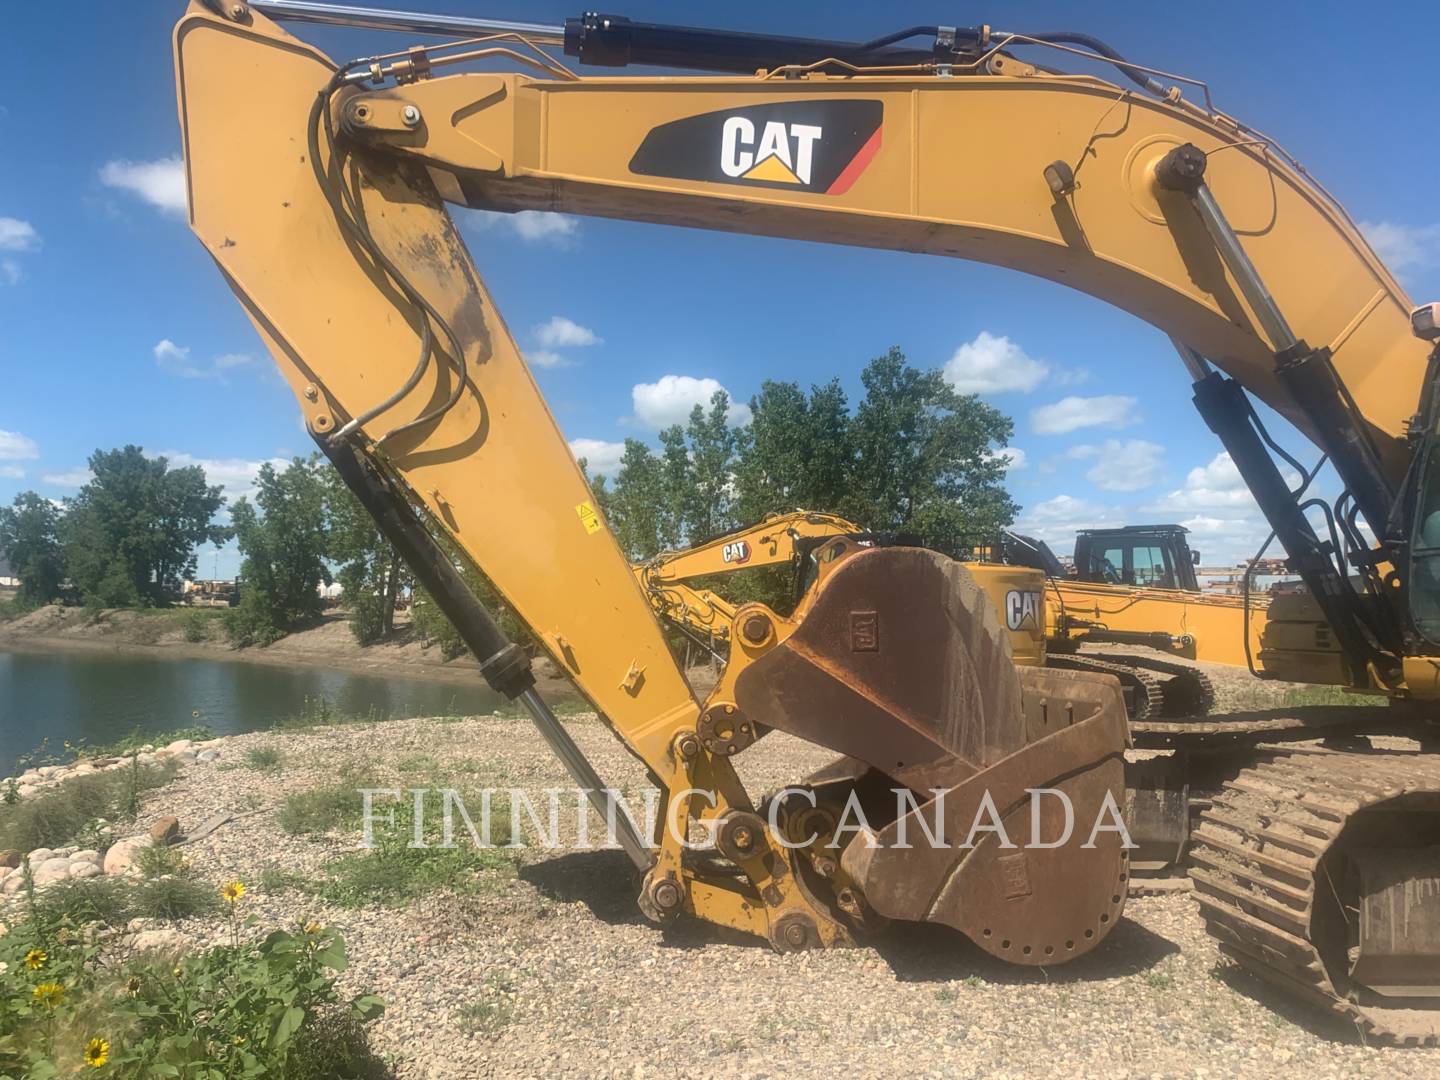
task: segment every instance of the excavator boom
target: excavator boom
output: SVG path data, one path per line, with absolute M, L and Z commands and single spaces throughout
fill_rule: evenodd
M 522 701 L 582 788 L 603 786 L 535 692 L 528 662 L 465 590 L 447 548 L 480 567 L 664 790 L 674 794 L 657 837 L 621 836 L 644 876 L 639 906 L 659 923 L 686 913 L 765 937 L 779 950 L 845 943 L 887 918 L 943 922 L 1016 964 L 1055 964 L 1093 949 L 1121 916 L 1129 867 L 1124 830 L 1100 828 L 1122 793 L 1127 726 L 1117 684 L 1105 675 L 1016 667 L 997 609 L 960 563 L 916 547 L 871 548 L 837 536 L 800 604 L 788 615 L 749 603 L 725 675 L 702 703 L 690 689 L 445 207 L 559 211 L 978 259 L 1067 283 L 1130 311 L 1171 335 L 1195 380 L 1197 406 L 1227 447 L 1334 629 L 1354 681 L 1405 692 L 1412 671 L 1440 695 L 1440 664 L 1424 669 L 1425 636 L 1403 632 L 1401 605 L 1421 581 L 1388 523 L 1414 517 L 1409 418 L 1421 407 L 1433 428 L 1426 345 L 1411 334 L 1408 300 L 1340 207 L 1274 144 L 1083 34 L 1019 35 L 938 27 L 861 44 L 668 28 L 592 13 L 559 32 L 376 12 L 369 25 L 470 36 L 339 64 L 283 31 L 264 14 L 359 23 L 353 8 L 291 0 L 193 0 L 174 31 L 174 53 L 191 221 L 295 392 L 309 430 L 467 640 L 491 684 Z M 1429 910 L 1410 941 L 1361 936 L 1348 974 L 1346 941 L 1316 945 L 1334 976 L 1318 990 L 1379 1032 L 1437 1037 L 1435 983 L 1414 976 L 1436 939 Z M 1407 827 L 1350 834 L 1343 819 L 1316 875 L 1353 865 L 1351 905 L 1435 892 L 1408 850 L 1434 850 L 1435 835 L 1401 812 L 1379 819 Z M 1272 460 L 1247 392 L 1290 419 L 1329 455 L 1348 490 L 1322 542 Z M 752 800 L 730 761 L 778 728 L 841 755 L 832 765 L 771 800 Z M 1133 86 L 1049 71 L 1013 55 L 1033 45 L 1105 60 Z M 579 77 L 536 39 L 592 64 L 655 63 L 741 75 Z M 1356 596 L 1345 563 L 1362 514 L 1386 546 L 1357 564 L 1372 598 Z M 1430 776 L 1387 762 L 1409 802 L 1434 800 Z M 700 859 L 683 842 L 691 825 L 713 828 L 716 846 Z M 1236 812 L 1239 851 L 1270 842 Z M 1226 946 L 1263 969 L 1265 950 L 1233 936 Z M 1404 992 L 1407 1021 L 1366 999 Z M 852 804 L 883 816 L 847 836 Z M 923 826 L 950 842 L 913 845 Z

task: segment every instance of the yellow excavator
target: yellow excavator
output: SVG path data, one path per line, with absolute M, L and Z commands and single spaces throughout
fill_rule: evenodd
M 1015 665 L 999 614 L 963 566 L 929 550 L 836 540 L 800 604 L 788 616 L 748 604 L 723 679 L 696 701 L 445 206 L 587 214 L 977 259 L 1069 283 L 1157 325 L 1177 341 L 1201 414 L 1226 447 L 1337 639 L 1348 683 L 1423 704 L 1417 711 L 1351 709 L 1350 734 L 1368 718 L 1419 735 L 1440 688 L 1440 480 L 1434 307 L 1417 311 L 1338 204 L 1271 139 L 1213 107 L 1207 86 L 1130 61 L 1091 36 L 929 25 L 854 43 L 668 26 L 591 13 L 552 27 L 289 0 L 191 0 L 173 35 L 190 222 L 291 385 L 309 431 L 467 641 L 491 685 L 519 700 L 600 811 L 612 808 L 605 786 L 535 690 L 526 652 L 508 641 L 469 592 L 437 534 L 481 568 L 670 798 L 664 827 L 647 839 L 617 814 L 617 836 L 643 876 L 638 903 L 658 923 L 684 914 L 759 935 L 781 950 L 845 944 L 889 919 L 943 922 L 1009 962 L 1047 966 L 1083 955 L 1105 937 L 1123 912 L 1130 856 L 1120 830 L 1100 827 L 1122 791 L 1127 726 L 1117 682 L 1105 676 Z M 1382 749 L 1352 739 L 1334 748 L 1259 749 L 1216 798 L 1195 838 L 1197 898 L 1224 951 L 1288 992 L 1353 1019 L 1376 1038 L 1434 1043 L 1440 1022 L 1440 760 L 1409 743 Z M 1271 404 L 1328 455 L 1346 490 L 1332 505 L 1287 486 L 1249 395 Z M 743 787 L 732 758 L 765 752 L 765 733 L 779 729 L 838 755 L 830 766 L 763 800 Z M 404 33 L 402 47 L 338 63 L 279 27 L 283 18 Z M 1241 720 L 1176 726 L 1174 736 L 1272 742 L 1296 731 Z M 1118 82 L 1061 70 L 1077 58 L 1109 65 Z M 630 63 L 700 72 L 674 77 L 616 73 Z M 690 826 L 709 826 L 714 845 L 691 851 Z
M 1209 714 L 1214 694 L 1204 673 L 1191 666 L 1145 655 L 1077 654 L 1075 646 L 1086 639 L 1144 645 L 1164 652 L 1196 658 L 1195 638 L 1184 631 L 1193 607 L 1215 643 L 1242 634 L 1240 601 L 1213 609 L 1201 598 L 1187 595 L 1179 601 L 1166 590 L 1136 590 L 1107 585 L 1088 585 L 1078 597 L 1074 581 L 1003 556 L 1006 544 L 980 544 L 964 565 L 1003 618 L 1015 664 L 1107 673 L 1120 681 L 1132 730 L 1151 719 L 1170 721 Z M 654 611 L 714 656 L 716 645 L 729 645 L 735 634 L 737 604 L 708 586 L 714 578 L 767 567 L 787 566 L 797 601 L 802 596 L 818 564 L 827 556 L 829 538 L 845 537 L 863 546 L 921 543 L 918 538 L 870 532 L 834 514 L 799 510 L 780 514 L 682 550 L 664 552 L 632 568 Z M 1152 627 L 1179 625 L 1174 633 Z M 1065 613 L 1077 607 L 1085 616 Z
M 919 546 L 919 538 L 873 532 L 832 513 L 801 510 L 769 515 L 761 521 L 682 550 L 666 551 L 632 567 L 656 614 L 684 630 L 708 652 L 716 644 L 730 644 L 736 632 L 745 635 L 746 628 L 735 623 L 736 603 L 696 581 L 770 567 L 787 567 L 796 602 L 803 598 L 819 567 L 830 558 L 831 552 L 847 550 L 849 545 L 831 545 L 829 540 L 843 540 L 862 547 Z M 966 562 L 966 568 L 1000 614 L 1008 632 L 1013 663 L 1023 666 L 1045 665 L 1044 575 L 1030 568 Z

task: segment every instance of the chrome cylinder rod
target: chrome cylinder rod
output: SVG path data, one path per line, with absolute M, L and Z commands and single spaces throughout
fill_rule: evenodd
M 465 37 L 502 33 L 520 34 L 539 44 L 561 45 L 564 38 L 564 26 L 460 16 L 410 12 L 307 0 L 251 0 L 249 7 L 277 21 L 288 21 L 354 28 Z
M 640 836 L 633 823 L 598 775 L 591 764 L 538 692 L 532 687 L 521 693 L 520 698 L 535 725 L 576 783 L 585 790 L 592 805 L 609 828 L 612 820 L 616 839 L 639 870 L 648 871 L 654 863 L 653 855 Z
M 1210 364 L 1201 354 L 1176 338 L 1172 336 L 1170 340 L 1180 357 L 1193 382 L 1197 382 L 1207 377 L 1212 370 Z
M 1296 344 L 1297 340 L 1275 301 L 1207 185 L 1201 182 L 1192 195 L 1193 204 L 1231 274 L 1271 342 L 1275 352 L 1282 352 Z

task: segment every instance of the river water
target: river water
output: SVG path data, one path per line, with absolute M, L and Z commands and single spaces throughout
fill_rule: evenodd
M 476 676 L 474 685 L 400 676 L 356 674 L 311 668 L 204 659 L 162 659 L 88 652 L 0 652 L 0 777 L 11 774 L 17 758 L 38 748 L 44 739 L 57 754 L 66 740 L 97 745 L 113 742 L 134 732 L 159 733 L 202 723 L 218 735 L 267 729 L 278 721 L 315 709 L 322 700 L 334 712 L 385 719 L 425 715 L 470 715 L 494 711 L 502 700 Z

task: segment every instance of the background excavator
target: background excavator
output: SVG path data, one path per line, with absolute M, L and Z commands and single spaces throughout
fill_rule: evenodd
M 1214 695 L 1204 674 L 1194 667 L 1144 655 L 1078 654 L 1075 646 L 1086 640 L 1139 644 L 1195 658 L 1194 640 L 1184 636 L 1185 611 L 1174 612 L 1177 601 L 1164 593 L 1094 585 L 1075 605 L 1089 617 L 1066 616 L 1064 605 L 1073 598 L 1070 581 L 1009 557 L 990 558 L 1002 545 L 980 545 L 964 565 L 1002 616 L 1015 664 L 1090 671 L 1113 676 L 1120 682 L 1132 728 L 1151 720 L 1208 716 Z M 920 538 L 873 533 L 831 513 L 799 510 L 777 515 L 682 550 L 663 552 L 633 568 L 656 613 L 677 627 L 709 654 L 732 641 L 738 604 L 726 595 L 716 578 L 777 566 L 789 569 L 789 589 L 798 603 L 827 550 L 826 540 L 842 536 L 863 546 L 920 545 Z M 1239 601 L 1224 607 L 1230 619 L 1210 630 L 1241 635 Z M 1181 624 L 1175 634 L 1161 630 L 1111 631 L 1109 619 L 1129 625 Z
M 1412 306 L 1342 209 L 1274 141 L 1214 108 L 1205 85 L 1142 66 L 1088 35 L 916 26 L 861 43 L 699 30 L 588 13 L 559 27 L 383 12 L 296 0 L 193 0 L 173 35 L 191 221 L 293 388 L 309 430 L 467 640 L 491 684 L 521 701 L 579 782 L 604 806 L 603 785 L 535 691 L 527 662 L 465 589 L 436 532 L 478 564 L 665 790 L 713 790 L 716 800 L 677 799 L 674 817 L 715 826 L 714 849 L 688 853 L 669 832 L 653 847 L 624 827 L 619 838 L 643 874 L 641 908 L 661 922 L 683 912 L 764 936 L 780 949 L 845 943 L 885 918 L 946 922 L 999 958 L 1048 965 L 1092 949 L 1121 914 L 1130 863 L 1117 835 L 1105 831 L 1092 846 L 1002 848 L 992 832 L 973 846 L 897 846 L 898 830 L 942 823 L 962 837 L 988 802 L 1013 833 L 1054 835 L 1057 800 L 1028 801 L 1026 788 L 1060 789 L 1085 822 L 1120 791 L 1127 726 L 1114 679 L 1014 665 L 997 612 L 960 564 L 916 547 L 864 547 L 841 539 L 791 616 L 745 604 L 735 619 L 756 625 L 705 702 L 696 702 L 444 206 L 591 214 L 971 258 L 1045 276 L 1099 296 L 1163 329 L 1178 344 L 1202 416 L 1227 449 L 1336 638 L 1347 684 L 1422 704 L 1371 725 L 1421 735 L 1440 683 L 1440 499 L 1435 309 Z M 1197 898 L 1222 949 L 1259 975 L 1383 1038 L 1416 1042 L 1440 1037 L 1440 760 L 1408 743 L 1383 749 L 1352 741 L 1347 748 L 1259 749 L 1217 797 L 1195 838 Z M 787 731 L 842 755 L 786 798 L 756 803 L 737 778 L 731 757 L 763 750 L 768 729 Z M 280 30 L 271 16 L 452 38 L 339 64 Z M 1260 424 L 1250 395 L 1268 403 L 1321 449 L 1345 488 L 1333 504 L 1288 486 L 1272 455 L 1311 478 Z M 1236 744 L 1315 737 L 1313 725 L 1240 719 L 1176 723 L 1173 743 L 1222 738 Z M 913 796 L 866 833 L 838 839 L 844 808 L 893 786 Z M 706 72 L 695 77 L 582 77 L 546 47 L 592 66 L 650 65 Z M 1077 56 L 1110 65 L 1120 82 L 1056 70 Z

